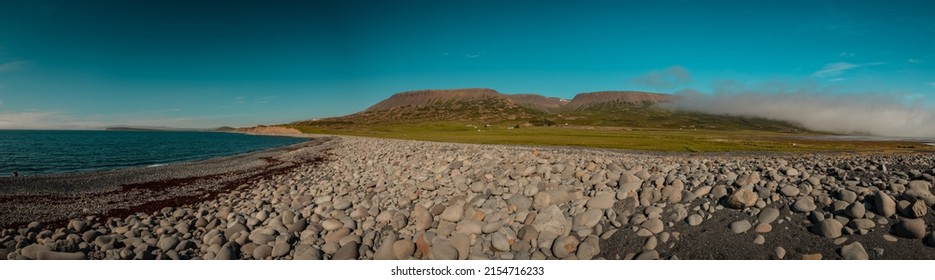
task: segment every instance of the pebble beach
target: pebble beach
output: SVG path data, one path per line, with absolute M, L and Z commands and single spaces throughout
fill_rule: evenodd
M 599 259 L 622 260 L 733 259 L 935 259 L 935 196 L 931 191 L 935 178 L 935 154 L 818 153 L 814 154 L 752 153 L 681 154 L 578 148 L 459 144 L 338 136 L 313 136 L 309 141 L 287 147 L 198 162 L 90 173 L 0 178 L 0 259 L 162 259 L 185 260 L 279 259 L 290 260 L 492 260 Z

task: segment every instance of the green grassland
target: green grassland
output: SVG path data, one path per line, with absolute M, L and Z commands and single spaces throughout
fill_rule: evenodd
M 511 128 L 505 124 L 493 125 L 488 127 L 448 122 L 434 122 L 432 123 L 373 125 L 354 127 L 346 127 L 338 129 L 318 126 L 292 126 L 305 133 L 346 135 L 445 142 L 495 144 L 545 145 L 610 148 L 638 150 L 686 152 L 763 151 L 787 152 L 808 151 L 865 151 L 890 152 L 927 150 L 932 151 L 932 147 L 915 143 L 852 141 L 801 140 L 799 136 L 812 134 L 793 134 L 746 130 L 672 129 L 637 129 L 614 127 L 572 126 L 532 127 Z
M 808 131 L 790 123 L 770 120 L 674 111 L 647 104 L 607 104 L 582 110 L 560 110 L 552 112 L 543 112 L 515 106 L 495 100 L 459 102 L 427 107 L 407 107 L 382 111 L 359 113 L 342 117 L 291 123 L 282 126 L 293 127 L 305 133 L 345 135 L 462 143 L 572 146 L 657 151 L 690 152 L 760 151 L 787 152 L 831 151 L 888 152 L 915 151 L 935 151 L 935 147 L 917 143 L 856 141 L 805 140 L 801 137 L 823 134 Z

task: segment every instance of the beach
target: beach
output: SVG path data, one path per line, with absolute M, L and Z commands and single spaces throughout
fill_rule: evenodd
M 935 180 L 935 155 L 919 153 L 710 153 L 706 154 L 638 152 L 604 149 L 442 143 L 341 136 L 314 136 L 308 142 L 235 156 L 188 163 L 74 174 L 0 178 L 0 258 L 17 259 L 455 259 L 863 259 L 935 259 L 935 247 L 932 184 Z

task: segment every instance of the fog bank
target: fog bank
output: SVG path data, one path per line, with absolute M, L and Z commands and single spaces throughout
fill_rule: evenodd
M 818 131 L 853 134 L 868 134 L 880 136 L 923 137 L 935 137 L 935 110 L 923 105 L 907 105 L 903 96 L 895 95 L 863 94 L 834 94 L 805 91 L 759 93 L 750 91 L 734 92 L 717 92 L 713 94 L 703 94 L 690 90 L 676 93 L 678 100 L 665 106 L 671 109 L 716 114 L 762 118 L 792 122 L 811 130 Z M 922 104 L 917 96 L 915 104 Z

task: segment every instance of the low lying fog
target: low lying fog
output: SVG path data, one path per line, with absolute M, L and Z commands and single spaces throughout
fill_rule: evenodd
M 935 109 L 924 106 L 920 96 L 911 101 L 904 96 L 894 96 L 875 94 L 832 94 L 821 92 L 804 91 L 760 93 L 749 90 L 703 94 L 690 89 L 676 93 L 677 101 L 666 105 L 669 109 L 692 111 L 705 113 L 762 118 L 786 121 L 798 124 L 810 130 L 854 134 L 868 134 L 880 136 L 921 137 L 935 137 Z

